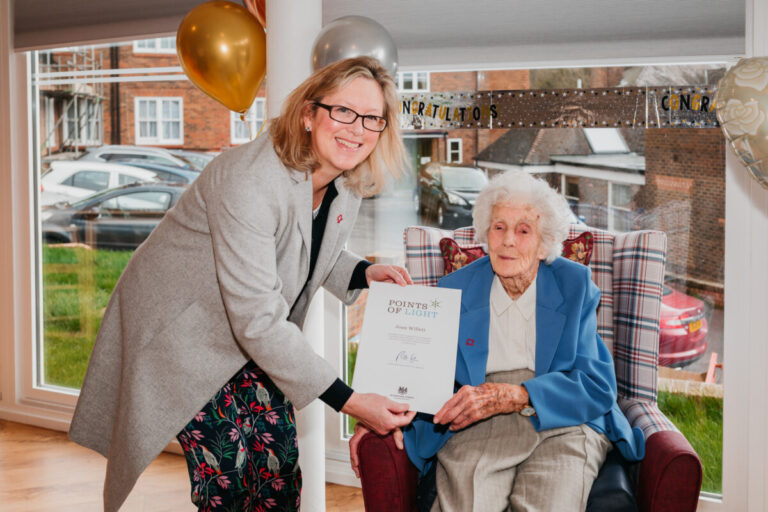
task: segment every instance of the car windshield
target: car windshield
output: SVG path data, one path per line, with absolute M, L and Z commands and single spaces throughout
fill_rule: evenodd
M 203 169 L 212 158 L 207 158 L 203 156 L 199 156 L 187 153 L 182 154 L 174 151 L 173 155 L 177 158 L 187 163 L 191 170 L 200 171 Z
M 484 173 L 478 169 L 472 168 L 462 168 L 442 167 L 442 176 L 443 186 L 450 189 L 463 190 L 480 190 L 487 184 L 488 180 Z
M 94 200 L 107 195 L 114 191 L 114 189 L 107 189 L 95 193 L 85 197 L 77 201 L 72 203 L 68 203 L 70 207 L 77 209 L 77 208 L 81 208 Z

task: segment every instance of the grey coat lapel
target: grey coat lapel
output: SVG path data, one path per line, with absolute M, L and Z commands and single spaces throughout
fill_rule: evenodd
M 312 232 L 312 198 L 313 194 L 312 181 L 308 174 L 291 169 L 289 169 L 290 177 L 295 182 L 293 197 L 294 204 L 297 215 L 297 219 L 298 229 L 301 235 L 303 243 L 303 248 L 300 260 L 300 275 L 307 276 L 309 269 L 309 262 L 311 246 Z M 303 280 L 298 286 L 303 286 Z
M 347 209 L 351 192 L 345 185 L 345 179 L 342 177 L 337 177 L 334 182 L 338 195 L 331 204 L 330 207 L 321 245 L 312 280 L 313 284 L 321 282 L 317 279 L 323 279 L 334 263 L 331 258 L 338 254 L 336 247 L 343 227 L 349 222 L 354 221 L 348 214 Z

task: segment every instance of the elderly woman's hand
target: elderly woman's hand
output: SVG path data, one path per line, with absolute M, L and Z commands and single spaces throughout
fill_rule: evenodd
M 406 269 L 402 267 L 394 265 L 374 264 L 367 267 L 365 271 L 366 278 L 369 285 L 374 281 L 398 284 L 402 286 L 413 284 L 413 283 Z
M 449 424 L 452 431 L 460 430 L 476 422 L 498 414 L 518 412 L 528 403 L 529 396 L 524 386 L 501 383 L 485 383 L 477 387 L 466 385 L 459 389 L 457 393 L 452 396 L 434 416 L 434 424 Z
M 349 441 L 350 456 L 351 466 L 357 478 L 360 478 L 358 449 L 359 443 L 363 436 L 371 431 L 361 423 L 359 421 L 355 426 L 353 437 Z M 401 428 L 396 428 L 392 433 L 395 444 L 399 450 L 403 450 L 404 448 L 403 434 Z

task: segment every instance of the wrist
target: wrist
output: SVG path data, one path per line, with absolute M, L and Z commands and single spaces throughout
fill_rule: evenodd
M 355 414 L 357 408 L 356 405 L 359 397 L 359 393 L 353 391 L 349 397 L 340 410 L 343 413 L 354 417 L 358 417 Z

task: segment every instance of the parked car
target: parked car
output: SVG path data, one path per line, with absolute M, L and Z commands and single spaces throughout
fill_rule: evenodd
M 488 179 L 484 172 L 479 168 L 432 162 L 425 165 L 421 170 L 419 174 L 415 201 L 423 223 L 432 219 L 440 228 L 455 228 L 472 224 L 472 210 L 477 196 L 482 188 L 488 183 Z
M 168 149 L 171 154 L 180 158 L 188 162 L 198 170 L 202 170 L 216 155 L 211 153 L 202 152 L 186 150 Z
M 140 146 L 120 145 L 105 145 L 100 147 L 88 148 L 86 152 L 77 160 L 82 161 L 93 161 L 118 162 L 122 160 L 145 160 L 171 166 L 192 169 L 197 169 L 194 165 L 162 148 Z
M 706 313 L 707 309 L 703 301 L 664 285 L 662 293 L 659 356 L 659 364 L 663 366 L 671 366 L 678 367 L 687 365 L 700 358 L 707 350 L 708 319 Z
M 59 161 L 51 162 L 49 170 L 41 178 L 41 187 L 40 202 L 43 206 L 52 204 L 62 201 L 71 201 L 83 198 L 99 191 L 130 183 L 156 181 L 156 174 L 149 170 L 117 164 L 102 162 L 78 161 Z
M 185 189 L 185 185 L 170 183 L 136 183 L 97 193 L 72 204 L 60 203 L 43 208 L 41 214 L 43 242 L 50 243 L 82 242 L 101 248 L 133 250 L 141 244 L 158 224 L 169 209 L 174 206 Z
M 147 170 L 154 172 L 158 181 L 186 184 L 190 184 L 200 175 L 199 171 L 170 166 L 165 165 L 144 160 L 123 160 L 120 164 Z

